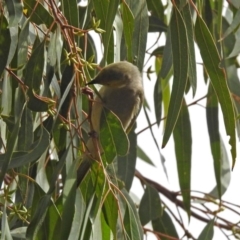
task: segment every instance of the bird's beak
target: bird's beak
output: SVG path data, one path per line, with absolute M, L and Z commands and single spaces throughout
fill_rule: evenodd
M 99 84 L 99 82 L 97 78 L 96 78 L 92 80 L 85 85 Z

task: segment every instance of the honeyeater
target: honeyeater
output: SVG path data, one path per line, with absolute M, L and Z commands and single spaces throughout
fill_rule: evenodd
M 100 130 L 101 124 L 101 117 L 103 109 L 105 108 L 113 112 L 119 119 L 124 130 L 128 133 L 135 121 L 141 108 L 143 100 L 143 88 L 141 74 L 136 66 L 126 61 L 120 61 L 122 62 L 113 63 L 108 65 L 101 70 L 92 81 L 91 81 L 86 85 L 97 84 L 103 85 L 95 97 L 92 105 L 92 109 L 90 118 L 93 129 L 97 136 Z M 95 144 L 98 137 L 90 137 L 86 144 L 86 153 L 83 154 L 83 159 L 78 169 L 77 176 L 77 185 L 79 185 L 90 168 L 93 161 L 98 159 L 99 154 L 98 153 L 97 145 L 99 146 L 101 152 L 101 144 Z

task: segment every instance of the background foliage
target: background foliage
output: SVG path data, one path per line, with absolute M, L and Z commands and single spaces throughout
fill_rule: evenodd
M 0 173 L 1 193 L 0 198 L 1 220 L 1 239 L 142 239 L 150 233 L 157 239 L 212 239 L 215 225 L 221 229 L 226 239 L 239 238 L 239 224 L 219 216 L 220 210 L 231 211 L 239 215 L 239 206 L 220 200 L 228 186 L 230 170 L 226 151 L 219 132 L 219 110 L 223 113 L 224 124 L 229 140 L 231 160 L 231 167 L 234 168 L 236 157 L 236 131 L 239 136 L 240 86 L 238 76 L 240 5 L 238 0 L 227 1 L 201 0 L 174 0 L 170 1 L 152 0 L 91 0 L 78 3 L 74 0 L 22 0 L 8 0 L 0 2 L 0 101 L 1 107 L 0 130 L 1 134 L 0 143 Z M 99 68 L 95 63 L 100 62 L 101 67 L 113 62 L 127 60 L 136 64 L 141 71 L 148 60 L 154 60 L 155 66 L 144 70 L 149 78 L 155 78 L 154 97 L 154 106 L 149 108 L 147 95 L 143 108 L 154 142 L 160 153 L 156 158 L 163 161 L 160 148 L 165 146 L 173 133 L 180 188 L 181 192 L 172 192 L 157 182 L 151 180 L 135 170 L 137 155 L 143 160 L 152 164 L 145 152 L 137 146 L 137 138 L 145 129 L 135 134 L 134 129 L 129 134 L 130 146 L 129 155 L 119 156 L 123 149 L 104 147 L 105 155 L 112 156 L 118 155 L 115 159 L 102 160 L 103 165 L 94 162 L 91 171 L 78 188 L 76 184 L 76 174 L 90 129 L 87 118 L 90 112 L 93 92 L 85 85 L 96 73 Z M 209 194 L 195 195 L 191 190 L 191 167 L 192 143 L 191 124 L 188 107 L 198 103 L 201 99 L 194 99 L 198 86 L 198 80 L 196 69 L 196 47 L 201 53 L 204 81 L 208 87 L 206 106 L 206 116 L 216 182 L 216 189 Z M 164 199 L 168 199 L 175 204 L 176 209 L 184 209 L 190 221 L 193 217 L 207 223 L 199 237 L 188 229 L 182 218 L 183 213 L 176 214 Z M 134 176 L 141 181 L 144 193 L 138 204 L 133 201 L 129 194 Z M 110 128 L 102 130 L 117 134 L 112 137 L 113 144 L 118 144 L 118 130 L 110 118 L 109 123 Z M 164 133 L 161 143 L 156 139 L 151 126 L 164 126 Z M 146 49 L 147 36 L 154 32 L 158 36 L 150 49 Z M 190 104 L 185 103 L 185 95 L 191 91 L 194 101 Z M 218 206 L 219 211 L 212 211 L 206 207 L 208 202 Z M 149 111 L 155 112 L 155 122 L 150 122 Z M 164 45 L 159 45 L 158 39 L 164 35 Z

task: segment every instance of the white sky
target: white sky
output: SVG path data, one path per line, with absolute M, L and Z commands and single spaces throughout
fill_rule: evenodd
M 193 146 L 192 147 L 192 181 L 191 186 L 192 190 L 201 191 L 207 193 L 211 191 L 215 186 L 215 180 L 212 157 L 210 149 L 206 120 L 205 108 L 198 105 L 194 105 L 189 108 L 191 122 Z M 153 142 L 150 131 L 146 131 L 138 136 L 138 142 L 139 145 L 153 161 L 156 167 L 156 169 L 140 160 L 137 163 L 137 169 L 145 176 L 153 180 L 174 191 L 179 191 L 178 176 L 176 166 L 176 160 L 174 150 L 174 145 L 172 136 L 165 148 L 161 152 L 164 156 L 166 160 L 165 164 L 168 172 L 168 181 L 163 170 L 159 155 L 154 142 Z M 239 183 L 240 163 L 239 155 L 236 160 L 236 164 L 233 172 L 232 173 L 230 186 L 225 194 L 222 199 L 239 205 L 240 195 Z M 150 115 L 151 122 L 155 122 L 153 103 L 153 90 L 156 79 L 155 77 L 150 81 L 147 79 L 146 74 L 143 74 L 143 80 L 144 84 L 145 96 L 150 106 L 152 111 L 149 115 Z M 198 76 L 197 83 L 198 83 L 196 96 L 193 100 L 191 90 L 186 97 L 187 104 L 203 96 L 207 93 L 207 87 L 204 82 L 202 75 L 202 67 L 198 64 L 197 66 Z M 189 227 L 189 231 L 197 238 L 206 224 L 192 218 Z M 226 135 L 222 117 L 220 112 L 220 129 L 222 137 L 226 147 L 231 165 L 230 147 L 228 144 L 228 138 Z M 142 188 L 138 180 L 135 179 L 131 191 L 135 195 L 141 198 L 143 193 Z M 147 123 L 143 111 L 139 115 L 137 123 L 138 125 L 136 132 L 137 132 L 146 127 Z M 155 135 L 161 147 L 163 132 L 162 128 L 158 129 L 155 125 L 153 129 Z M 240 219 L 234 215 L 230 215 L 224 212 L 220 215 L 232 221 L 238 222 Z M 225 237 L 220 231 L 215 229 L 214 240 L 225 239 Z M 199 54 L 197 51 L 197 63 L 202 62 Z M 206 105 L 206 100 L 198 102 L 204 106 Z M 152 65 L 154 69 L 154 63 L 152 60 L 147 66 Z M 185 217 L 186 228 L 188 224 L 187 217 Z M 157 239 L 152 236 L 148 238 L 148 240 Z M 181 238 L 183 233 L 179 227 Z M 239 149 L 239 141 L 238 143 L 237 149 Z M 173 210 L 176 209 L 173 204 Z M 215 205 L 213 209 L 217 209 Z M 148 40 L 148 45 L 151 43 Z

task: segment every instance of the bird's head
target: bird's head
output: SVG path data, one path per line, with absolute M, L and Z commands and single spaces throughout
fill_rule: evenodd
M 121 61 L 121 62 L 111 64 L 103 68 L 94 79 L 87 84 L 87 85 L 94 84 L 99 84 L 110 87 L 116 88 L 120 88 L 124 87 L 128 85 L 134 81 L 141 81 L 141 78 L 138 70 L 137 67 L 130 63 L 125 61 Z

